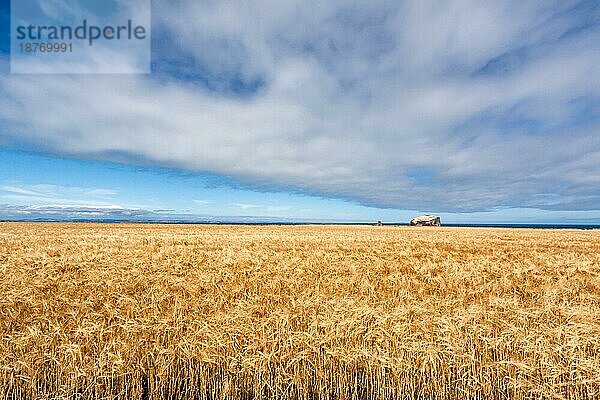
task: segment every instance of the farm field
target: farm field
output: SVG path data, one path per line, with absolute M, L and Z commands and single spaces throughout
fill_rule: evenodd
M 465 399 L 585 399 L 600 398 L 600 231 L 469 228 L 422 228 L 354 226 L 251 226 L 28 223 L 0 223 L 0 399 L 263 399 Z

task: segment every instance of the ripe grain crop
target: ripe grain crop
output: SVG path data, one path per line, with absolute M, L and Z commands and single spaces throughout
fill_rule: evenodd
M 466 228 L 422 228 L 350 226 L 232 226 L 108 224 L 46 224 L 0 223 L 0 399 L 372 399 L 543 399 L 600 399 L 600 231 Z

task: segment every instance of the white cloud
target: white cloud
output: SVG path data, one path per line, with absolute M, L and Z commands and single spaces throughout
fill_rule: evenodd
M 261 206 L 259 205 L 250 204 L 234 203 L 233 205 L 245 211 L 248 210 L 252 209 L 261 208 Z
M 171 76 L 0 76 L 0 119 L 6 139 L 80 157 L 110 159 L 114 153 L 131 155 L 153 164 L 232 176 L 259 189 L 285 188 L 352 200 L 376 206 L 447 211 L 487 210 L 501 205 L 555 209 L 600 209 L 600 121 L 599 25 L 582 27 L 586 15 L 599 13 L 598 9 L 576 11 L 574 2 L 495 2 L 457 1 L 441 3 L 380 1 L 363 6 L 342 1 L 293 3 L 264 1 L 250 7 L 233 2 L 181 2 L 155 6 L 156 28 L 178 39 L 168 43 L 185 62 L 185 73 L 208 78 L 207 85 Z M 182 72 L 180 67 L 170 67 L 168 49 L 156 50 L 155 59 L 164 72 Z M 233 81 L 249 87 L 261 81 L 257 92 L 237 96 L 228 86 Z M 236 205 L 245 210 L 256 206 Z
M 256 223 L 307 222 L 307 220 L 294 218 L 259 216 L 209 216 L 178 212 L 171 210 L 150 210 L 139 208 L 129 208 L 117 206 L 108 206 L 61 204 L 28 206 L 0 204 L 0 220 L 23 221 L 67 221 L 71 220 L 84 221 L 102 221 L 106 222 L 115 221 L 162 222 L 222 223 Z

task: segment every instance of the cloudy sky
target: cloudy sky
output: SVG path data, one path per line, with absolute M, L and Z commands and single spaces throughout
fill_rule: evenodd
M 596 1 L 326 1 L 241 1 L 153 0 L 151 74 L 10 74 L 9 1 L 2 0 L 0 50 L 0 219 L 48 213 L 59 217 L 69 215 L 145 217 L 168 216 L 269 217 L 273 219 L 404 222 L 416 212 L 440 213 L 447 222 L 488 222 L 600 223 L 600 2 Z M 41 0 L 59 9 L 72 1 Z

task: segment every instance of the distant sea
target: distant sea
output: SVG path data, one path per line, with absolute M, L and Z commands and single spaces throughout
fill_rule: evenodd
M 210 225 L 321 225 L 366 226 L 373 225 L 373 223 L 361 222 L 311 221 L 279 221 L 272 219 L 267 219 L 255 218 L 247 219 L 243 218 L 239 220 L 225 219 L 221 220 L 217 218 L 209 220 L 200 220 L 196 221 L 188 220 L 155 220 L 115 219 L 41 219 L 4 220 L 0 219 L 0 222 L 50 222 L 57 223 L 62 222 L 69 223 L 74 222 L 97 223 L 136 223 L 159 224 L 187 224 Z M 520 224 L 502 223 L 471 223 L 469 224 L 442 224 L 443 227 L 506 228 L 550 229 L 582 229 L 587 230 L 600 229 L 600 224 L 532 224 L 524 223 Z M 384 223 L 383 226 L 408 226 L 408 223 Z

